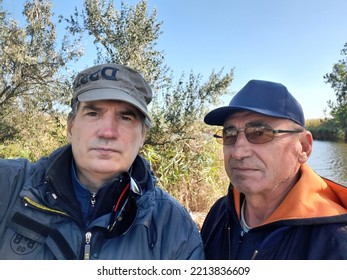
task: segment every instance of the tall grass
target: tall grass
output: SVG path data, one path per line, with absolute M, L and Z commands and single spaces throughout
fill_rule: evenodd
M 306 120 L 306 129 L 310 131 L 312 134 L 314 139 L 318 140 L 322 140 L 341 141 L 345 140 L 346 138 L 345 132 L 341 129 L 337 123 L 332 119 L 324 118 L 326 119 L 312 119 Z

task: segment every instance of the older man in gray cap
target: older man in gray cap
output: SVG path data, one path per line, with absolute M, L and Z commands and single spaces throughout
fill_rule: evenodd
M 207 259 L 347 259 L 347 188 L 319 176 L 308 166 L 307 161 L 311 153 L 313 140 L 311 133 L 305 129 L 305 121 L 303 111 L 299 103 L 282 84 L 259 80 L 251 80 L 237 93 L 228 106 L 215 109 L 205 116 L 205 122 L 210 125 L 224 126 L 213 135 L 223 147 L 225 169 L 230 181 L 228 194 L 217 201 L 213 206 L 207 216 L 201 231 Z
M 0 259 L 170 259 L 204 259 L 204 254 L 202 241 L 197 227 L 186 210 L 172 197 L 157 186 L 155 178 L 148 163 L 138 153 L 144 143 L 147 130 L 152 123 L 146 107 L 152 100 L 151 88 L 139 73 L 128 67 L 116 64 L 105 64 L 93 67 L 81 72 L 75 79 L 72 103 L 72 110 L 68 117 L 67 134 L 70 144 L 55 151 L 47 157 L 41 159 L 36 163 L 30 163 L 26 159 L 8 160 L 0 160 Z

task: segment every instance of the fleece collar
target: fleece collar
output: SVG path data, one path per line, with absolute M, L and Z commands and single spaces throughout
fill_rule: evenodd
M 301 177 L 278 207 L 268 218 L 263 224 L 266 224 L 280 220 L 329 217 L 343 214 L 347 214 L 347 188 L 334 182 L 322 177 L 315 173 L 313 169 L 309 165 L 305 163 L 300 168 Z M 240 217 L 241 194 L 233 187 L 232 189 L 234 201 L 235 209 L 239 217 Z

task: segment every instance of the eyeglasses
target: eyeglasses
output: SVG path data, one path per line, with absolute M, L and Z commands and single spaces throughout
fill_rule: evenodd
M 110 218 L 109 224 L 107 229 L 109 237 L 119 236 L 124 234 L 130 229 L 134 222 L 136 218 L 138 210 L 137 205 L 135 199 L 135 194 L 141 194 L 141 190 L 138 186 L 134 180 L 128 173 L 124 173 L 120 180 L 120 182 L 117 188 L 120 188 L 122 191 L 116 202 L 114 204 Z
M 266 126 L 250 126 L 252 127 L 247 127 L 239 129 L 232 127 L 227 127 L 216 132 L 216 133 L 212 136 L 216 138 L 217 142 L 223 145 L 232 145 L 236 143 L 239 132 L 244 132 L 247 140 L 251 143 L 256 144 L 263 144 L 269 142 L 273 140 L 275 134 L 284 133 L 300 133 L 304 130 L 274 130 L 273 128 Z

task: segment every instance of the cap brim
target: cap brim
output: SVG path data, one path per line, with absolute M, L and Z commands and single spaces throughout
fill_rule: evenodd
M 132 105 L 142 112 L 149 121 L 150 121 L 150 117 L 149 116 L 146 108 L 138 101 L 134 98 L 128 93 L 124 91 L 118 89 L 110 88 L 101 88 L 99 89 L 94 89 L 86 91 L 78 95 L 78 100 L 83 102 L 88 101 L 110 100 L 121 101 L 126 102 Z
M 273 111 L 262 109 L 243 106 L 225 106 L 213 110 L 206 115 L 204 119 L 204 122 L 209 125 L 223 126 L 226 119 L 233 113 L 241 111 L 248 111 L 260 114 L 267 116 L 273 117 L 291 119 L 287 116 L 285 116 Z
M 207 114 L 204 118 L 204 122 L 209 125 L 215 125 L 222 126 L 224 123 L 227 117 L 234 111 L 231 107 L 227 106 L 223 107 L 221 107 L 213 110 Z

